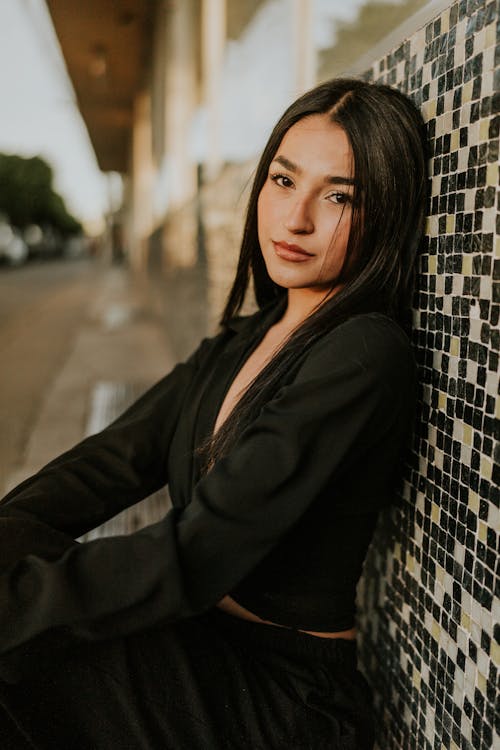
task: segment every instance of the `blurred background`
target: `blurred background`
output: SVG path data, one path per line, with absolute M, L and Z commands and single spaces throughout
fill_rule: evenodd
M 420 257 L 414 336 L 422 388 L 412 462 L 398 506 L 383 521 L 373 542 L 360 587 L 360 663 L 375 693 L 380 749 L 487 750 L 499 746 L 495 713 L 500 649 L 495 575 L 498 558 L 498 448 L 495 442 L 495 419 L 498 415 L 499 307 L 498 180 L 499 86 L 499 3 L 495 0 L 51 0 L 0 0 L 0 494 L 88 434 L 100 429 L 196 346 L 202 336 L 214 333 L 235 269 L 248 190 L 260 151 L 281 111 L 302 91 L 332 76 L 365 74 L 410 89 L 419 100 L 429 128 L 433 158 L 427 245 Z M 163 494 L 141 502 L 94 533 L 126 533 L 161 516 L 169 499 Z
M 299 93 L 332 75 L 358 75 L 450 4 L 441 0 L 105 0 L 0 0 L 0 360 L 0 488 L 11 484 L 77 440 L 92 426 L 95 430 L 113 415 L 105 411 L 114 400 L 121 409 L 125 392 L 131 398 L 192 350 L 202 336 L 214 332 L 235 268 L 248 188 L 258 156 L 278 116 Z M 104 414 L 95 421 L 96 402 Z

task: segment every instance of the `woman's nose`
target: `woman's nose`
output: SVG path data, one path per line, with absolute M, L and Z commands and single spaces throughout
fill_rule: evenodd
M 293 201 L 285 218 L 285 228 L 292 233 L 299 233 L 310 234 L 314 229 L 314 223 L 310 208 L 309 201 L 303 198 L 296 197 Z

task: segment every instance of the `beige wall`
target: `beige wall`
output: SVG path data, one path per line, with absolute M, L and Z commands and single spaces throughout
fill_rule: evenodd
M 254 164 L 249 163 L 241 165 L 228 165 L 219 175 L 215 181 L 205 186 L 203 193 L 203 212 L 205 231 L 208 287 L 207 292 L 209 327 L 213 326 L 221 314 L 227 294 L 234 278 L 241 240 L 244 218 Z

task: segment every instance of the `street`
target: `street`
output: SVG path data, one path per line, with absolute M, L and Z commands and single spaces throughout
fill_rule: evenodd
M 101 262 L 87 259 L 64 259 L 55 261 L 34 262 L 17 269 L 0 268 L 0 493 L 79 440 L 85 434 L 93 392 L 103 383 L 132 384 L 138 391 L 155 381 L 172 365 L 162 321 L 150 310 L 144 288 L 133 281 L 125 269 L 104 267 Z

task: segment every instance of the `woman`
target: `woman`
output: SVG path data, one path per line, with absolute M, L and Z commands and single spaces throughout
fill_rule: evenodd
M 275 127 L 259 163 L 250 200 L 237 273 L 217 336 L 204 341 L 187 362 L 179 365 L 101 434 L 88 438 L 12 491 L 0 506 L 1 577 L 0 672 L 3 748 L 242 748 L 372 748 L 373 734 L 369 688 L 356 667 L 354 592 L 380 507 L 390 502 L 410 432 L 415 402 L 415 365 L 405 332 L 414 260 L 422 231 L 426 180 L 422 121 L 412 104 L 395 89 L 342 78 L 321 85 L 294 102 Z M 134 534 L 79 544 L 73 540 L 168 482 L 173 507 L 162 521 Z M 259 310 L 252 317 L 238 317 L 251 276 Z

